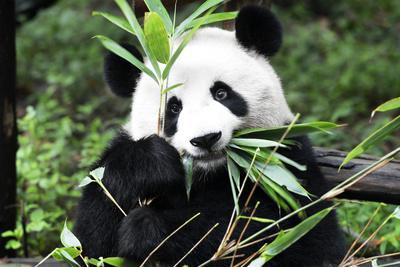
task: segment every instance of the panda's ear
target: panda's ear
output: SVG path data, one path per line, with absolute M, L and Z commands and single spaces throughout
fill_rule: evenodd
M 266 57 L 269 57 L 275 54 L 279 49 L 282 42 L 282 28 L 280 23 L 274 14 L 266 8 L 260 6 L 250 5 L 244 7 L 240 10 L 235 22 L 236 33 L 236 37 L 240 44 L 247 49 L 254 50 L 258 53 Z
M 139 77 L 141 73 L 141 71 L 130 63 L 124 59 L 113 53 L 108 52 L 104 60 L 104 74 L 105 80 L 108 85 L 114 94 L 121 97 L 131 97 L 134 91 Z M 140 52 L 134 46 L 127 44 L 120 44 L 138 59 L 138 60 L 143 61 L 143 58 Z

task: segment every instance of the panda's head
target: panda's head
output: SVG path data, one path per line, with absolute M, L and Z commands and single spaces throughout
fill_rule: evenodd
M 171 70 L 168 81 L 169 85 L 184 84 L 168 93 L 165 117 L 165 138 L 180 152 L 194 157 L 197 166 L 207 169 L 224 164 L 224 149 L 229 142 L 235 130 L 251 127 L 268 127 L 282 125 L 291 120 L 293 116 L 286 102 L 279 78 L 267 59 L 276 53 L 281 45 L 282 35 L 280 23 L 270 11 L 261 7 L 247 6 L 240 11 L 236 20 L 236 33 L 214 28 L 206 28 L 199 30 L 183 51 Z M 135 140 L 157 133 L 160 93 L 156 83 L 149 77 L 118 56 L 108 54 L 105 63 L 105 78 L 112 90 L 119 96 L 134 96 L 130 120 L 126 126 L 127 130 Z M 133 46 L 124 46 L 140 59 L 140 54 Z

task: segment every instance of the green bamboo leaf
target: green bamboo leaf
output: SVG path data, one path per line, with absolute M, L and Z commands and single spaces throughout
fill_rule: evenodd
M 257 160 L 262 162 L 266 162 L 268 159 L 270 165 L 281 165 L 284 163 L 302 171 L 306 171 L 308 166 L 302 165 L 281 154 L 277 152 L 276 152 L 271 156 L 271 151 L 265 148 L 261 148 L 259 152 L 257 154 Z M 238 146 L 234 144 L 229 144 L 230 147 L 244 151 L 250 154 L 250 155 L 254 155 L 256 149 L 252 147 L 248 147 Z
M 162 93 L 163 94 L 167 93 L 178 87 L 179 87 L 183 85 L 183 83 L 180 83 L 173 85 L 163 90 Z
M 92 265 L 97 266 L 101 261 L 97 259 L 93 258 L 91 258 L 87 260 L 87 264 L 88 263 Z
M 267 178 L 270 179 L 279 186 L 275 186 L 266 181 L 270 187 L 271 187 L 292 204 L 293 207 L 297 207 L 298 205 L 294 198 L 288 194 L 280 187 L 284 187 L 291 192 L 307 197 L 309 197 L 308 193 L 301 185 L 293 174 L 281 165 L 277 165 L 269 164 L 265 165 L 265 160 L 256 160 L 254 166 L 255 168 Z M 249 156 L 245 156 L 234 152 L 230 150 L 227 150 L 228 155 L 243 168 L 248 169 L 250 165 L 251 160 Z
M 287 190 L 296 194 L 304 196 L 309 198 L 309 194 L 301 185 L 293 174 L 285 168 L 279 165 L 266 165 L 262 162 L 256 162 L 255 164 L 258 170 L 264 174 L 267 177 L 279 185 L 287 188 Z
M 259 148 L 266 147 L 277 147 L 275 146 L 282 147 L 286 147 L 286 146 L 275 141 L 266 140 L 264 139 L 244 138 L 232 138 L 231 141 L 231 143 L 241 146 L 254 147 L 261 147 Z
M 392 216 L 396 218 L 396 219 L 400 219 L 400 206 L 397 206 L 393 213 L 392 212 Z
M 394 98 L 380 105 L 375 109 L 373 110 L 371 114 L 371 119 L 375 114 L 377 112 L 384 112 L 389 111 L 391 110 L 400 108 L 400 97 L 396 97 L 398 98 Z
M 270 180 L 260 175 L 259 171 L 255 168 L 253 168 L 250 172 L 250 176 L 253 182 L 257 182 L 257 178 L 261 189 L 281 208 L 285 211 L 288 212 L 291 210 L 291 206 L 290 208 L 285 199 L 286 198 L 288 194 L 284 189 L 280 187 Z M 293 201 L 290 201 L 292 205 L 297 202 Z
M 270 164 L 274 165 L 281 164 L 283 163 L 275 156 L 279 155 L 278 153 L 274 153 L 271 158 L 271 151 L 266 148 L 262 148 L 258 151 L 257 156 L 257 158 L 255 158 L 259 161 L 266 162 L 268 159 Z M 249 154 L 251 155 L 249 156 L 254 156 L 255 152 L 256 152 L 257 148 L 252 147 L 238 146 L 234 144 L 229 144 L 229 147 L 237 149 L 245 152 Z
M 99 167 L 95 169 L 90 172 L 89 174 L 97 180 L 102 180 L 104 177 L 105 167 Z
M 82 246 L 78 238 L 69 230 L 65 221 L 63 229 L 60 235 L 60 238 L 61 242 L 64 246 L 65 247 L 77 247 L 82 248 Z
M 263 263 L 265 263 L 272 259 L 275 256 L 282 252 L 293 244 L 306 234 L 312 229 L 323 219 L 332 211 L 333 207 L 329 207 L 309 217 L 294 227 L 290 229 L 286 232 L 277 236 L 273 241 L 262 248 L 262 252 L 259 258 L 263 258 Z M 260 262 L 256 258 L 255 263 Z M 248 266 L 259 266 L 257 265 L 252 265 L 253 263 Z
M 188 17 L 176 28 L 175 32 L 175 36 L 179 36 L 184 32 L 187 27 L 187 25 L 193 21 L 195 19 L 208 10 L 209 10 L 214 7 L 216 8 L 216 6 L 220 4 L 225 0 L 208 0 L 203 3 L 203 4 L 199 6 L 197 10 L 196 10 Z M 208 19 L 206 15 L 203 19 L 198 21 L 198 24 L 194 24 L 197 26 L 193 26 L 194 28 L 198 26 L 199 27 Z
M 234 163 L 228 156 L 227 159 L 227 163 L 228 171 L 229 175 L 233 178 L 234 183 L 239 192 L 240 188 L 240 172 L 238 168 Z
M 232 173 L 232 166 L 236 166 L 229 157 L 227 157 L 228 165 L 228 171 L 230 182 L 232 194 L 233 197 L 235 210 L 236 214 L 240 214 L 240 210 L 238 200 L 238 194 L 235 188 L 235 178 Z
M 95 181 L 91 178 L 87 176 L 88 177 L 86 177 L 79 183 L 78 187 L 84 187 L 93 182 Z
M 52 255 L 53 258 L 58 261 L 62 261 L 70 263 L 73 266 L 80 266 L 74 259 L 80 255 L 81 253 L 81 251 L 73 247 L 69 247 L 65 248 L 56 248 Z
M 132 34 L 135 34 L 127 20 L 124 19 L 124 18 L 117 16 L 104 12 L 93 11 L 92 14 L 94 16 L 101 16 L 105 18 L 112 23 L 126 31 Z
M 300 164 L 283 155 L 278 153 L 274 153 L 274 156 L 281 161 L 291 166 L 296 168 L 301 171 L 305 171 L 307 170 L 307 166 L 303 165 Z
M 249 220 L 250 218 L 250 220 L 262 223 L 273 223 L 276 221 L 274 220 L 265 218 L 257 217 L 252 217 L 246 216 L 240 215 L 242 216 L 238 216 L 238 219 L 245 219 Z
M 288 211 L 289 213 L 290 209 L 295 210 L 299 209 L 301 207 L 295 198 L 284 188 L 283 188 L 277 184 L 268 177 L 264 176 L 266 175 L 261 175 L 260 184 L 263 186 L 268 185 L 268 187 L 272 189 L 276 194 L 278 197 L 279 201 L 277 202 L 281 208 L 282 207 L 287 213 Z M 300 218 L 301 217 L 305 217 L 305 213 L 299 213 Z M 282 205 L 282 203 L 287 203 L 287 205 Z M 284 200 L 285 202 L 281 201 Z
M 258 138 L 262 139 L 273 140 L 279 139 L 285 132 L 289 126 L 282 126 L 278 127 L 275 127 L 267 129 L 263 128 L 249 128 L 238 131 L 234 134 L 234 137 Z M 302 135 L 317 132 L 327 132 L 327 130 L 334 129 L 340 126 L 334 123 L 321 121 L 316 122 L 305 123 L 299 124 L 294 124 L 291 129 L 287 137 Z
M 196 24 L 184 37 L 180 44 L 174 53 L 165 67 L 162 74 L 162 79 L 166 79 L 169 74 L 170 70 L 177 59 L 185 47 L 189 42 L 192 38 L 193 36 L 201 26 L 203 22 L 207 17 L 209 15 L 215 10 L 215 8 L 211 8 L 203 18 L 203 19 Z
M 134 56 L 127 50 L 120 45 L 114 41 L 105 36 L 99 35 L 98 35 L 94 37 L 98 39 L 99 39 L 103 46 L 110 51 L 131 63 L 133 65 L 148 75 L 152 78 L 157 82 L 158 81 L 154 73 L 139 60 Z
M 103 261 L 104 262 L 112 266 L 119 267 L 123 266 L 124 262 L 124 259 L 119 257 L 107 257 L 109 258 L 104 258 Z
M 394 131 L 400 128 L 400 115 L 395 118 L 374 132 L 370 135 L 352 150 L 349 152 L 343 161 L 339 168 L 339 169 L 356 157 L 360 155 L 369 149 L 370 147 L 375 145 L 380 142 Z
M 144 33 L 148 47 L 151 52 L 154 56 L 158 62 L 165 64 L 168 62 L 170 55 L 170 48 L 168 34 L 166 30 L 162 19 L 157 13 L 153 12 L 149 12 L 145 14 L 144 27 Z
M 203 25 L 230 20 L 236 19 L 238 12 L 234 11 L 236 12 L 223 12 L 219 13 L 211 14 L 206 18 L 202 24 Z M 195 19 L 191 22 L 186 25 L 185 31 L 193 27 L 200 21 L 204 18 L 202 17 Z
M 171 36 L 173 27 L 171 19 L 168 12 L 160 0 L 144 0 L 145 3 L 149 10 L 149 11 L 154 12 L 156 12 L 162 19 L 166 29 Z
M 249 162 L 243 157 L 236 153 L 231 150 L 226 150 L 228 156 L 237 164 L 241 167 L 247 169 L 250 167 L 250 162 Z
M 69 253 L 68 251 L 63 248 L 57 248 L 55 252 L 54 252 L 52 256 L 57 260 L 57 258 L 60 258 L 59 262 L 60 261 L 61 261 L 65 262 L 69 264 L 69 266 L 78 267 L 80 267 L 80 264 L 76 261 L 74 259 Z M 54 257 L 55 254 L 59 254 L 58 255 Z
M 136 36 L 151 64 L 155 71 L 157 75 L 156 74 L 157 77 L 161 76 L 161 72 L 159 66 L 155 57 L 151 52 L 147 45 L 145 36 L 143 30 L 138 21 L 132 9 L 129 5 L 126 0 L 115 0 L 115 1 L 128 21 L 136 35 Z
M 251 178 L 253 182 L 256 182 L 259 176 L 261 177 L 258 181 L 261 187 L 267 195 L 269 195 L 273 201 L 286 211 L 290 211 L 290 208 L 294 210 L 301 208 L 297 202 L 290 193 L 289 193 L 283 188 L 264 175 L 260 175 L 260 173 L 263 174 L 257 169 L 257 164 L 261 164 L 256 162 L 252 167 L 249 173 Z M 252 159 L 248 156 L 237 153 L 231 150 L 227 150 L 227 154 L 234 162 L 247 171 L 251 167 L 251 163 Z M 301 216 L 305 215 L 303 213 Z

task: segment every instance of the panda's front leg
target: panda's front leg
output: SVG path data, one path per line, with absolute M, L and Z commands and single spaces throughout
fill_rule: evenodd
M 158 246 L 167 235 L 167 228 L 164 219 L 158 215 L 156 211 L 149 207 L 139 207 L 129 212 L 128 216 L 124 218 L 120 225 L 118 233 L 118 256 L 120 256 L 140 263 L 150 254 L 152 250 Z M 167 247 L 163 247 L 164 252 Z

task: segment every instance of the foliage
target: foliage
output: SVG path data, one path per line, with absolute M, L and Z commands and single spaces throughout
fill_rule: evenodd
M 366 223 L 377 208 L 382 204 L 371 202 L 348 202 L 343 204 L 341 208 L 337 210 L 338 218 L 346 233 L 346 237 L 350 245 L 353 242 L 357 234 L 361 232 Z M 382 254 L 398 252 L 400 247 L 400 224 L 398 220 L 392 220 L 387 223 L 380 231 L 377 237 L 376 236 L 360 254 L 366 256 L 378 253 Z M 382 222 L 387 217 L 392 213 L 394 209 L 392 205 L 383 205 L 377 215 L 373 219 L 371 225 L 367 229 L 364 236 L 369 237 L 373 232 Z
M 329 137 L 317 136 L 314 140 L 318 145 L 328 146 L 346 150 L 351 148 L 367 135 L 365 128 L 372 130 L 376 129 L 390 120 L 386 117 L 381 117 L 377 119 L 373 127 L 361 119 L 378 105 L 389 99 L 397 97 L 400 86 L 399 66 L 400 56 L 398 50 L 397 27 L 400 15 L 400 1 L 370 1 L 366 3 L 357 1 L 319 1 L 322 15 L 316 15 L 311 7 L 300 2 L 294 3 L 288 8 L 274 7 L 283 24 L 285 32 L 283 49 L 271 60 L 282 80 L 291 108 L 305 116 L 307 120 L 323 119 L 334 122 L 346 123 L 350 126 L 342 132 Z M 375 148 L 369 153 L 383 150 Z
M 239 168 L 243 168 L 247 173 L 246 177 L 250 177 L 252 181 L 258 183 L 267 195 L 286 211 L 295 210 L 301 208 L 292 194 L 293 193 L 310 198 L 309 194 L 301 185 L 293 174 L 285 167 L 284 163 L 300 170 L 305 171 L 305 167 L 287 158 L 276 151 L 280 147 L 287 147 L 281 142 L 285 142 L 284 138 L 298 134 L 308 134 L 337 127 L 335 124 L 326 122 L 316 122 L 300 124 L 294 124 L 298 117 L 297 115 L 292 123 L 288 126 L 269 128 L 271 129 L 253 128 L 240 130 L 235 134 L 226 150 L 227 154 L 228 171 L 231 182 L 232 191 L 235 204 L 236 213 L 239 215 L 238 199 L 241 193 L 243 185 L 240 184 L 240 175 Z
M 48 90 L 39 97 L 36 107 L 28 106 L 26 113 L 17 123 L 20 131 L 19 140 L 20 147 L 17 154 L 19 214 L 21 214 L 17 222 L 17 229 L 6 234 L 16 237 L 7 244 L 12 248 L 20 250 L 23 233 L 23 222 L 26 223 L 26 232 L 28 236 L 28 248 L 32 254 L 42 253 L 51 250 L 57 239 L 58 226 L 67 216 L 71 216 L 80 194 L 76 187 L 77 183 L 85 174 L 85 168 L 96 160 L 100 152 L 112 136 L 113 131 L 104 127 L 99 118 L 94 119 L 90 122 L 77 120 L 73 121 L 73 116 L 65 103 L 59 101 L 55 94 L 55 90 Z M 85 109 L 85 104 L 77 107 L 81 111 Z

